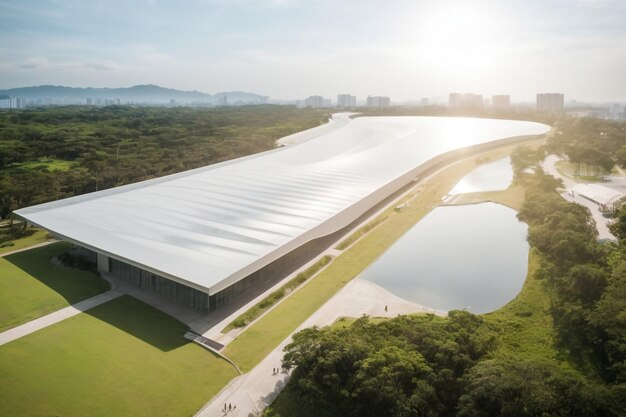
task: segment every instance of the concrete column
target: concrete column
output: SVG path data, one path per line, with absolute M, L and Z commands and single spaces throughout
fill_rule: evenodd
M 106 273 L 110 272 L 109 264 L 109 257 L 105 255 L 98 253 L 97 256 L 97 268 L 99 272 Z

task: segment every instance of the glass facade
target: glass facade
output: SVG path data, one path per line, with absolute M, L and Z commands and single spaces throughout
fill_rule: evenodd
M 95 252 L 80 246 L 77 246 L 69 250 L 70 255 L 77 256 L 82 258 L 88 262 L 95 264 L 97 264 L 97 253 Z
M 209 298 L 208 294 L 136 267 L 114 259 L 110 258 L 110 273 L 115 276 L 128 282 L 138 287 L 157 292 L 184 305 L 204 311 L 209 311 Z

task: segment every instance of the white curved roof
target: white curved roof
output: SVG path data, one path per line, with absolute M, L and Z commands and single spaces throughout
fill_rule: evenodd
M 425 117 L 363 117 L 352 120 L 338 118 L 332 130 L 325 129 L 317 136 L 292 146 L 160 178 L 18 210 L 16 214 L 71 241 L 212 294 L 280 256 L 296 243 L 301 244 L 313 237 L 311 231 L 325 224 L 381 187 L 434 157 L 447 151 L 509 137 L 542 134 L 549 130 L 548 126 L 531 122 L 481 119 Z
M 577 184 L 571 189 L 572 193 L 581 195 L 596 202 L 596 203 L 604 205 L 609 205 L 616 202 L 625 196 L 624 194 L 614 189 L 598 184 Z

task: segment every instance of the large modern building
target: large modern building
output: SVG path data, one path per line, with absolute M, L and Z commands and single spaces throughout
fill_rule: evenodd
M 356 96 L 355 96 L 348 94 L 339 94 L 337 97 L 337 107 L 342 108 L 352 108 L 356 107 Z
M 564 109 L 564 94 L 560 93 L 541 93 L 536 95 L 536 104 L 537 110 L 541 111 L 558 112 L 562 112 Z
M 462 93 L 449 93 L 449 107 L 459 109 L 478 109 L 483 108 L 483 96 L 481 95 L 470 93 L 460 94 Z
M 390 97 L 384 96 L 368 96 L 366 100 L 366 106 L 369 107 L 378 107 L 376 108 L 389 107 L 390 105 Z
M 21 98 L 16 98 L 8 96 L 2 95 L 0 97 L 0 109 L 21 109 L 25 108 L 25 100 Z
M 326 106 L 326 101 L 323 96 L 315 95 L 314 96 L 310 96 L 304 100 L 304 107 L 318 108 L 322 108 Z
M 509 95 L 493 95 L 492 97 L 491 104 L 492 108 L 499 109 L 506 109 L 510 108 L 511 104 L 510 97 Z
M 544 134 L 549 130 L 548 126 L 531 122 L 481 119 L 428 117 L 361 117 L 353 120 L 343 117 L 301 143 L 258 154 L 168 176 L 21 209 L 16 214 L 58 236 L 79 246 L 82 254 L 96 262 L 99 270 L 197 309 L 211 312 L 237 296 L 257 294 L 319 254 L 393 195 L 436 168 L 469 149 L 492 146 L 499 141 Z

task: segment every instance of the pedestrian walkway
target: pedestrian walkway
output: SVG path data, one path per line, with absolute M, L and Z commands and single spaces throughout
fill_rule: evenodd
M 112 300 L 123 294 L 114 290 L 110 290 L 100 294 L 59 310 L 55 312 L 0 333 L 0 345 L 2 345 L 42 329 L 79 314 L 90 309 Z
M 58 242 L 57 240 L 48 240 L 48 241 L 37 244 L 23 248 L 14 250 L 8 252 L 0 253 L 0 258 L 21 252 L 41 247 L 46 246 L 50 244 Z

